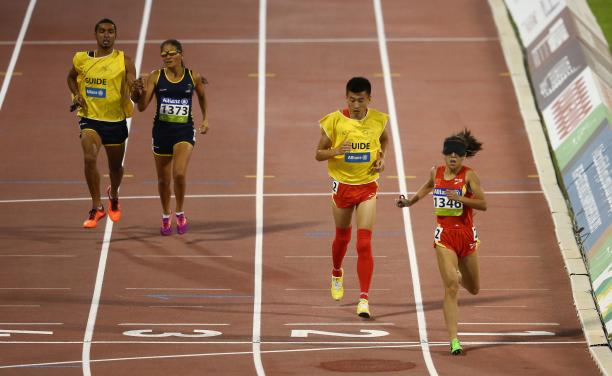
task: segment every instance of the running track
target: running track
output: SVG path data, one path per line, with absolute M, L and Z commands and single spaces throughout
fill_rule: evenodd
M 590 356 L 575 311 L 548 209 L 542 193 L 487 1 L 471 0 L 413 2 L 385 0 L 377 14 L 378 1 L 264 1 L 234 0 L 215 2 L 155 0 L 151 2 L 39 0 L 35 5 L 0 114 L 0 207 L 5 216 L 0 233 L 0 374 L 23 375 L 263 375 L 375 374 L 447 375 L 598 375 Z M 190 167 L 187 207 L 192 226 L 188 235 L 163 238 L 158 235 L 159 207 L 150 143 L 151 109 L 133 119 L 125 163 L 126 175 L 121 191 L 124 216 L 120 223 L 85 232 L 80 226 L 89 204 L 84 180 L 76 119 L 67 110 L 69 102 L 65 79 L 74 52 L 94 47 L 92 27 L 100 17 L 110 17 L 118 24 L 119 47 L 135 59 L 143 73 L 159 67 L 158 43 L 171 37 L 184 41 L 186 63 L 207 77 L 211 132 L 198 140 Z M 371 295 L 374 320 L 364 322 L 353 313 L 357 298 L 354 256 L 346 261 L 348 291 L 341 303 L 330 300 L 328 291 L 332 229 L 325 164 L 314 161 L 319 117 L 343 105 L 343 84 L 353 75 L 365 75 L 373 81 L 373 107 L 391 112 L 396 121 L 386 170 L 382 178 L 374 240 L 375 272 Z M 468 354 L 461 358 L 449 357 L 441 309 L 442 288 L 431 244 L 433 217 L 431 207 L 422 203 L 404 214 L 393 206 L 394 196 L 405 187 L 416 190 L 434 163 L 440 163 L 440 142 L 446 135 L 467 126 L 485 143 L 485 150 L 469 164 L 478 171 L 488 195 L 489 210 L 475 217 L 481 238 L 482 292 L 476 297 L 460 294 L 460 333 Z M 20 0 L 0 4 L 0 66 L 8 68 L 30 1 Z

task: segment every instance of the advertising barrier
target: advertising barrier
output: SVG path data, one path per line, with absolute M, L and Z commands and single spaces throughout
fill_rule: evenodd
M 586 262 L 595 300 L 608 336 L 608 345 L 612 344 L 612 76 L 612 60 L 607 43 L 589 11 L 585 0 L 504 0 L 514 21 L 523 45 L 534 95 L 545 124 L 548 140 L 562 180 L 558 183 L 566 191 L 576 228 L 576 235 Z

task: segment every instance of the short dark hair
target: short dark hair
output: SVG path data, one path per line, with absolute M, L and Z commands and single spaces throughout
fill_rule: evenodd
M 104 18 L 102 19 L 96 23 L 94 30 L 94 32 L 97 32 L 97 30 L 100 24 L 107 23 L 112 24 L 115 30 L 116 33 L 117 29 L 116 25 L 111 19 L 107 18 Z
M 363 77 L 353 77 L 347 82 L 346 89 L 346 95 L 349 91 L 355 93 L 366 92 L 369 96 L 371 93 L 371 84 L 369 80 Z
M 178 52 L 183 52 L 182 44 L 177 40 L 175 39 L 170 39 L 163 41 L 160 46 L 160 51 L 162 50 L 164 45 L 169 44 L 173 46 L 177 49 Z

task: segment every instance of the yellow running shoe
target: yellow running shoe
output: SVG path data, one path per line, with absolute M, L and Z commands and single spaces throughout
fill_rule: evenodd
M 334 300 L 338 301 L 342 298 L 344 293 L 343 280 L 343 271 L 341 268 L 342 275 L 339 277 L 334 277 L 332 274 L 331 287 L 331 295 Z
M 365 318 L 369 318 L 371 317 L 368 300 L 361 298 L 357 306 L 357 312 L 358 316 Z
M 106 213 L 103 207 L 101 209 L 93 208 L 90 210 L 88 219 L 84 221 L 83 226 L 85 228 L 94 228 L 97 226 L 97 222 L 101 219 L 106 215 Z

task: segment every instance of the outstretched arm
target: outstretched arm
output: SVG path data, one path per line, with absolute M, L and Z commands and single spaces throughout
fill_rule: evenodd
M 146 79 L 146 80 L 142 77 L 138 78 L 135 83 L 134 86 L 135 89 L 140 88 L 144 88 L 138 97 L 138 110 L 141 112 L 145 110 L 151 101 L 155 91 L 156 81 L 157 83 L 160 74 L 159 70 L 157 70 L 152 72 Z M 134 98 L 134 90 L 132 95 Z
M 401 198 L 396 199 L 396 205 L 401 208 L 405 207 L 409 207 L 413 205 L 432 191 L 434 184 L 435 168 L 432 168 L 429 178 L 419 189 L 412 197 L 408 199 L 400 197 Z

